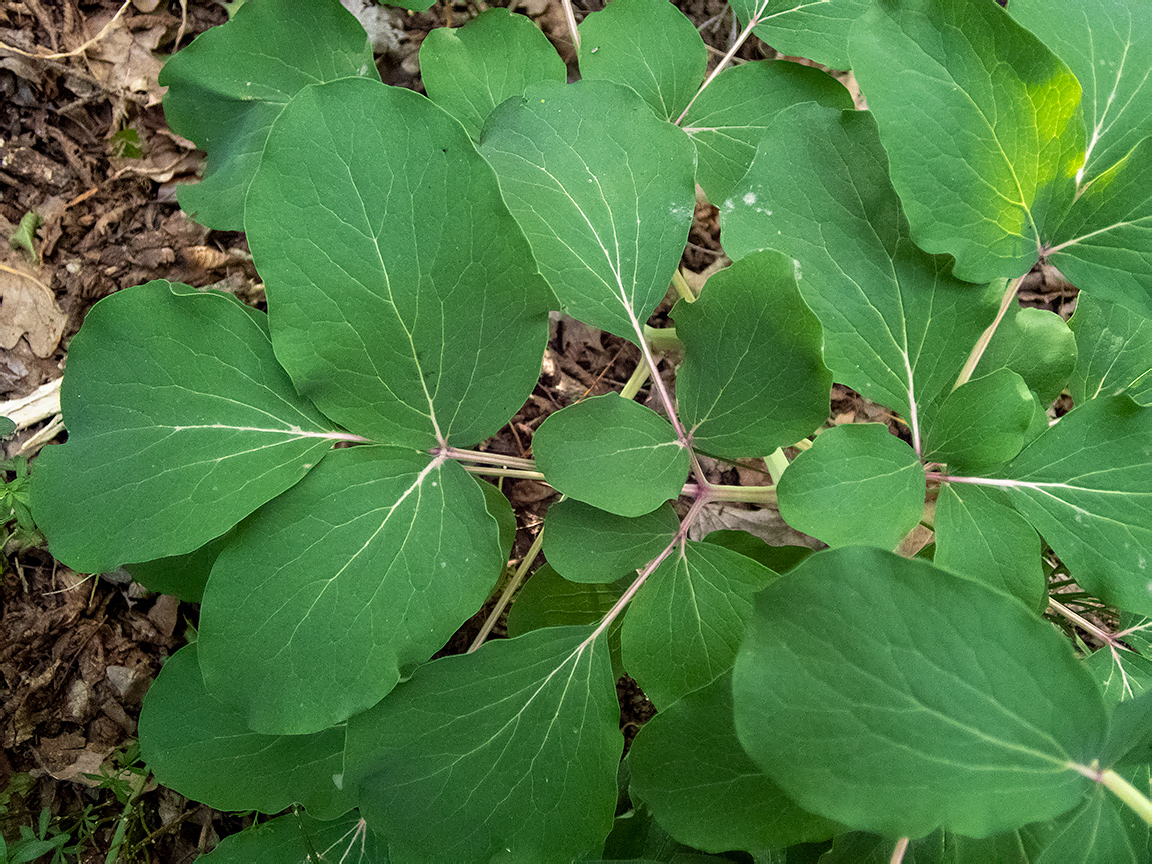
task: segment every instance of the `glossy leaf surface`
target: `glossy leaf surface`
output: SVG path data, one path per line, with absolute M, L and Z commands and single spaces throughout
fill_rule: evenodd
M 496 431 L 521 405 L 534 385 L 547 332 L 548 291 L 538 276 L 528 245 L 502 201 L 496 180 L 456 120 L 414 92 L 360 79 L 307 88 L 278 117 L 250 190 L 245 221 L 249 245 L 266 284 L 275 352 L 299 389 L 350 431 L 392 444 L 427 448 L 443 441 L 466 447 Z
M 812 447 L 798 456 L 781 477 L 777 490 L 780 513 L 789 525 L 832 546 L 867 544 L 891 550 L 917 524 L 923 511 L 926 482 L 923 469 L 914 452 L 881 424 L 848 424 L 826 430 L 817 437 Z
M 796 289 L 796 263 L 778 252 L 766 251 L 749 255 L 710 277 L 700 297 L 693 303 L 680 300 L 671 312 L 686 353 L 677 373 L 676 390 L 679 414 L 697 448 L 710 454 L 731 458 L 767 455 L 808 435 L 826 420 L 832 378 L 821 357 L 822 337 L 820 325 Z
M 443 658 L 418 669 L 412 678 L 376 707 L 354 719 L 349 725 L 347 759 L 362 778 L 361 811 L 370 824 L 387 837 L 392 862 L 450 862 L 488 860 L 500 852 L 514 860 L 574 859 L 592 852 L 610 830 L 617 795 L 616 773 L 623 741 L 618 729 L 618 705 L 606 647 L 599 641 L 588 644 L 589 629 L 569 627 L 538 630 L 513 640 L 492 641 L 476 653 Z
M 671 542 L 679 527 L 679 520 L 673 507 L 667 504 L 639 517 L 622 517 L 569 498 L 550 506 L 545 522 L 544 551 L 550 564 L 568 580 L 581 583 L 611 583 L 642 566 L 657 555 Z
M 61 405 L 70 436 L 66 445 L 47 447 L 38 458 L 31 492 L 32 510 L 56 557 L 80 572 L 105 572 L 128 562 L 189 553 L 225 532 L 253 510 L 299 481 L 340 437 L 307 400 L 299 396 L 273 354 L 264 315 L 225 295 L 156 281 L 119 292 L 95 305 L 70 346 L 69 372 L 62 387 Z M 117 514 L 124 523 L 109 531 L 108 514 Z
M 581 321 L 635 342 L 638 330 L 667 293 L 672 275 L 679 263 L 694 213 L 694 150 L 682 131 L 652 115 L 651 109 L 632 89 L 605 81 L 582 81 L 572 85 L 540 84 L 530 87 L 522 99 L 508 101 L 490 115 L 480 139 L 479 150 L 495 169 L 507 203 L 529 239 L 539 267 L 565 311 Z
M 505 563 L 495 520 L 487 512 L 482 492 L 458 464 L 436 462 L 426 455 L 389 447 L 360 447 L 337 451 L 324 468 L 270 504 L 242 526 L 237 537 L 217 561 L 204 596 L 199 643 L 202 669 L 209 692 L 243 709 L 253 730 L 298 734 L 317 731 L 369 708 L 390 691 L 406 670 L 433 654 L 482 603 Z
M 1079 664 L 1065 640 L 1019 601 L 978 583 L 880 550 L 860 547 L 817 553 L 762 592 L 734 673 L 736 732 L 749 755 L 801 806 L 849 825 L 891 836 L 921 836 L 939 827 L 978 837 L 1059 815 L 1074 806 L 1092 784 L 1069 767 L 1072 761 L 1087 766 L 1102 748 L 1107 716 L 1096 684 Z M 996 633 L 996 639 L 971 639 L 972 632 Z
M 568 496 L 619 516 L 636 517 L 649 513 L 665 502 L 678 496 L 689 471 L 689 453 L 679 442 L 671 425 L 651 409 L 613 393 L 587 399 L 551 414 L 539 428 L 532 441 L 537 465 L 551 485 Z

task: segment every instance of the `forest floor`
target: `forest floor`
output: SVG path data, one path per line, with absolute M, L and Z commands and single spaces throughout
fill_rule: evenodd
M 204 169 L 204 154 L 166 127 L 157 77 L 164 58 L 208 28 L 227 21 L 227 8 L 211 0 L 94 0 L 6 0 L 0 9 L 0 232 L 7 239 L 39 222 L 26 244 L 0 243 L 0 402 L 38 395 L 50 402 L 66 363 L 67 347 L 93 303 L 119 289 L 160 278 L 223 289 L 260 308 L 264 292 L 242 234 L 210 231 L 189 220 L 176 203 L 177 184 L 194 182 Z M 10 518 L 6 524 L 0 611 L 0 830 L 10 844 L 31 833 L 65 851 L 66 861 L 188 862 L 252 821 L 250 815 L 217 812 L 158 785 L 138 760 L 135 733 L 142 697 L 166 658 L 182 645 L 197 620 L 197 607 L 147 592 L 124 573 L 77 574 L 52 558 L 38 533 Z M 540 382 L 525 408 L 499 433 L 501 450 L 528 455 L 533 430 L 550 412 L 581 398 L 620 388 L 639 360 L 635 346 L 567 319 L 559 319 L 546 355 Z M 474 3 L 441 1 L 425 14 L 383 9 L 378 12 L 377 61 L 384 82 L 420 90 L 417 51 L 426 33 L 438 26 L 463 24 L 478 11 Z M 539 482 L 518 479 L 505 486 L 521 527 L 513 557 L 524 555 L 555 492 Z M 700 202 L 683 265 L 701 278 L 724 263 L 715 208 Z M 736 33 L 730 13 L 722 0 L 679 0 L 718 58 Z M 36 451 L 64 434 L 53 412 L 4 440 L 4 458 L 31 457 L 34 483 Z M 517 7 L 535 19 L 571 65 L 575 58 L 557 0 L 524 0 Z M 1066 313 L 1075 292 L 1036 272 L 1020 299 Z M 836 422 L 887 418 L 855 394 L 837 385 L 830 408 Z M 625 725 L 643 722 L 652 708 L 627 680 L 620 687 Z M 764 483 L 762 467 L 716 464 L 710 468 L 719 482 Z M 483 608 L 444 649 L 464 650 L 485 616 Z M 776 55 L 754 38 L 740 52 L 747 60 Z M 741 510 L 722 523 L 747 528 L 758 520 L 755 511 Z M 15 462 L 1 479 L 16 492 Z M 593 0 L 578 15 L 603 5 Z

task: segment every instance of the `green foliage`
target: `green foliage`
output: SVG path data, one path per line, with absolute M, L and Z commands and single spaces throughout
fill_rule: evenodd
M 171 658 L 146 698 L 140 725 L 142 754 L 159 781 L 216 807 L 292 812 L 225 841 L 213 860 L 503 861 L 697 860 L 736 851 L 763 860 L 890 861 L 899 837 L 906 861 L 1148 860 L 1152 504 L 1150 94 L 1147 72 L 1152 26 L 1135 0 L 997 5 L 993 0 L 810 3 L 740 0 L 736 18 L 779 50 L 854 70 L 872 111 L 856 111 L 840 83 L 813 67 L 758 60 L 704 78 L 704 49 L 691 24 L 666 0 L 615 0 L 579 25 L 579 82 L 526 18 L 493 9 L 458 31 L 433 30 L 420 52 L 428 98 L 380 83 L 363 32 L 334 0 L 249 0 L 231 22 L 200 37 L 165 66 L 169 122 L 209 152 L 206 180 L 181 192 L 182 205 L 209 227 L 245 230 L 268 295 L 267 316 L 220 294 L 157 281 L 101 300 L 73 341 L 61 400 L 70 439 L 38 457 L 30 509 L 60 561 L 87 572 L 127 565 L 145 584 L 202 602 L 198 642 Z M 653 377 L 649 404 L 611 393 L 561 408 L 537 428 L 530 460 L 478 445 L 512 417 L 536 384 L 552 309 L 634 342 Z M 512 597 L 507 638 L 431 660 L 498 586 L 516 589 L 532 561 L 503 582 L 516 524 L 502 491 L 467 474 L 542 480 L 569 497 L 549 508 L 538 544 L 549 558 Z M 694 212 L 697 181 L 720 211 L 724 250 L 734 263 L 691 297 L 677 271 Z M 703 534 L 704 513 L 719 504 L 777 506 L 786 523 L 835 548 L 772 547 L 742 530 Z M 1071 328 L 1052 313 L 1013 306 L 1020 279 L 1043 258 L 1082 289 Z M 625 765 L 615 680 L 626 672 L 660 712 L 638 732 Z M 834 380 L 895 414 L 893 423 L 825 425 Z M 765 459 L 776 486 L 719 486 L 704 457 Z M 1042 616 L 1047 607 L 1105 646 L 1083 660 Z M 647 325 L 676 278 L 675 331 Z M 654 346 L 678 345 L 675 384 Z M 931 530 L 934 544 L 912 555 L 909 532 Z M 1049 575 L 1082 592 L 1047 596 Z M 1088 621 L 1073 604 L 1112 609 Z

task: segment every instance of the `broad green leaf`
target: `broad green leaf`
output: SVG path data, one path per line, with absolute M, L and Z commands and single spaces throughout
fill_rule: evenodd
M 1020 306 L 1001 322 L 973 373 L 977 377 L 983 376 L 1002 368 L 1010 369 L 1022 377 L 1030 389 L 1034 391 L 1045 408 L 1061 393 L 1071 377 L 1077 359 L 1077 345 L 1075 336 L 1063 319 L 1051 311 Z
M 632 795 L 643 801 L 674 838 L 693 847 L 712 852 L 773 849 L 827 839 L 841 826 L 802 810 L 760 770 L 739 744 L 733 720 L 731 675 L 724 675 L 705 687 L 692 691 L 662 710 L 640 730 L 629 751 Z
M 810 66 L 778 60 L 748 62 L 722 71 L 690 106 L 681 124 L 695 145 L 698 159 L 697 180 L 711 202 L 718 204 L 728 197 L 751 163 L 760 140 L 776 115 L 785 108 L 798 102 L 815 101 L 828 107 L 846 109 L 853 108 L 850 94 L 836 79 Z
M 1087 293 L 1080 293 L 1070 327 L 1075 334 L 1078 349 L 1076 367 L 1071 379 L 1070 390 L 1074 403 L 1078 405 L 1102 395 L 1110 396 L 1125 392 L 1139 405 L 1152 406 L 1152 319 L 1134 314 L 1127 308 L 1100 300 Z
M 1148 563 L 1152 555 L 1152 463 L 1147 456 L 1152 436 L 1152 409 L 1139 408 L 1127 396 L 1099 397 L 1079 406 L 1060 420 L 992 478 L 972 478 L 968 481 L 1005 488 L 1013 506 L 1040 532 L 1083 588 L 1110 604 L 1139 613 L 1152 614 L 1152 593 Z
M 175 595 L 185 602 L 200 603 L 204 588 L 214 563 L 222 550 L 233 539 L 234 531 L 229 531 L 191 552 L 182 555 L 165 557 L 146 562 L 124 565 L 134 580 L 150 590 L 158 593 Z
M 949 253 L 956 257 L 955 275 L 973 282 L 1023 275 L 1035 264 L 1046 232 L 1060 221 L 1075 195 L 1075 174 L 1082 164 L 1085 147 L 1080 85 L 1064 63 L 1002 9 L 984 0 L 907 0 L 898 4 L 873 4 L 853 25 L 848 43 L 853 69 L 876 120 L 891 164 L 892 183 L 900 195 L 917 244 L 931 253 Z
M 633 808 L 616 817 L 613 829 L 605 842 L 603 854 L 595 859 L 587 859 L 588 864 L 593 860 L 600 862 L 627 862 L 631 864 L 657 864 L 661 862 L 675 862 L 679 864 L 700 864 L 705 861 L 723 861 L 732 859 L 715 856 L 704 855 L 674 840 L 654 818 L 649 809 L 634 803 Z M 623 762 L 621 770 L 623 776 L 627 770 L 627 762 Z
M 822 337 L 820 325 L 796 289 L 796 262 L 775 251 L 751 254 L 712 276 L 698 299 L 692 303 L 680 300 L 671 312 L 686 353 L 677 373 L 676 392 L 679 414 L 695 446 L 708 453 L 729 458 L 765 456 L 810 434 L 827 419 L 832 376 L 821 358 Z
M 717 544 L 750 558 L 779 574 L 787 572 L 811 554 L 813 549 L 799 546 L 774 546 L 744 530 L 721 529 L 712 531 L 703 538 L 704 542 Z
M 631 602 L 622 630 L 622 657 L 626 669 L 660 711 L 687 693 L 714 680 L 730 669 L 752 612 L 752 596 L 776 578 L 775 573 L 751 559 L 716 544 L 686 541 L 654 571 Z
M 244 4 L 227 24 L 209 29 L 166 62 L 159 76 L 161 86 L 168 87 L 164 100 L 165 119 L 171 128 L 209 153 L 204 180 L 198 184 L 179 186 L 180 206 L 201 224 L 219 230 L 244 230 L 244 199 L 260 159 L 272 123 L 295 94 L 308 85 L 348 77 L 368 77 L 379 81 L 370 43 L 362 26 L 337 0 L 258 0 Z
M 830 849 L 819 857 L 819 864 L 891 864 L 897 843 L 897 839 L 859 831 L 852 831 L 836 835 Z M 944 854 L 945 834 L 939 830 L 924 837 L 915 839 L 907 844 L 901 860 L 902 864 L 941 864 L 945 861 Z M 957 859 L 972 864 L 981 861 L 990 862 L 994 861 L 998 864 L 1028 864 L 1027 860 L 999 857 L 982 859 L 976 857 Z
M 300 812 L 287 814 L 226 837 L 209 853 L 196 859 L 204 864 L 298 864 L 309 861 L 331 861 L 343 864 L 387 864 L 388 860 L 384 842 L 368 828 L 356 811 L 335 820 L 322 822 Z
M 1071 282 L 1107 301 L 1121 304 L 1146 318 L 1152 316 L 1152 294 L 1149 290 L 1152 272 L 1152 139 L 1147 137 L 1115 165 L 1081 189 L 1066 219 L 1048 235 L 1042 253 Z
M 673 507 L 667 504 L 639 517 L 622 517 L 569 498 L 550 506 L 546 517 L 543 549 L 549 563 L 568 580 L 580 583 L 609 583 L 621 578 L 652 560 L 673 540 L 679 528 L 679 519 Z
M 499 530 L 499 542 L 505 561 L 510 557 L 518 528 L 516 517 L 511 504 L 506 495 L 494 484 L 481 479 L 477 476 L 472 477 L 484 494 L 485 505 L 488 513 L 496 520 Z
M 547 38 L 529 18 L 504 9 L 488 9 L 459 29 L 440 27 L 432 30 L 421 44 L 419 53 L 421 80 L 430 99 L 459 120 L 474 140 L 478 138 L 484 121 L 494 108 L 508 98 L 521 95 L 529 84 L 544 80 L 551 80 L 563 83 L 566 79 L 565 64 Z
M 1036 530 L 990 490 L 968 484 L 946 484 L 940 490 L 935 509 L 935 528 L 936 548 L 934 562 L 939 566 L 1016 596 L 1030 608 L 1038 612 L 1046 605 L 1046 581 L 1041 562 L 1041 542 Z
M 651 409 L 611 392 L 603 396 L 589 398 L 554 413 L 545 420 L 533 437 L 533 451 L 538 468 L 553 487 L 572 498 L 619 516 L 636 517 L 649 513 L 666 501 L 678 497 L 689 469 L 689 452 L 679 441 L 671 425 Z
M 361 810 L 368 823 L 387 837 L 393 863 L 487 861 L 498 855 L 508 861 L 573 860 L 598 848 L 611 828 L 617 795 L 616 776 L 623 740 L 618 729 L 619 711 L 606 646 L 583 627 L 539 629 L 517 639 L 489 642 L 475 653 L 442 658 L 417 669 L 413 677 L 377 706 L 350 721 L 346 762 L 362 777 Z
M 1034 414 L 1034 399 L 1024 379 L 1014 371 L 1002 367 L 986 375 L 968 381 L 953 391 L 926 415 L 923 432 L 925 458 L 955 466 L 980 469 L 1000 465 L 1016 456 L 1022 448 Z
M 812 447 L 798 456 L 781 477 L 777 490 L 780 514 L 789 525 L 832 546 L 865 544 L 891 550 L 917 525 L 923 512 L 926 484 L 923 468 L 912 450 L 880 424 L 847 424 L 828 429 L 817 437 Z
M 351 79 L 304 89 L 277 118 L 250 189 L 245 220 L 248 242 L 266 284 L 275 352 L 299 389 L 331 417 L 355 432 L 395 445 L 427 447 L 446 441 L 465 447 L 492 434 L 519 408 L 535 384 L 547 332 L 548 293 L 520 230 L 503 204 L 496 180 L 458 123 L 418 93 L 369 81 Z
M 1038 37 L 1068 65 L 1083 87 L 1083 109 L 1088 130 L 1088 143 L 1084 166 L 1076 181 L 1090 180 L 1118 161 L 1142 139 L 1152 133 L 1152 79 L 1147 72 L 1152 66 L 1152 30 L 1148 25 L 1148 8 L 1144 0 L 1079 0 L 1073 3 L 1053 3 L 1046 0 L 1012 0 L 1008 8 L 1009 14 Z
M 754 31 L 763 41 L 784 54 L 808 58 L 833 68 L 847 69 L 850 65 L 847 47 L 849 29 L 853 21 L 868 5 L 867 0 L 734 0 L 731 6 L 742 25 L 754 25 Z
M 640 328 L 663 298 L 682 255 L 695 207 L 693 147 L 682 131 L 655 117 L 645 102 L 632 89 L 605 81 L 583 81 L 568 85 L 544 83 L 529 87 L 524 97 L 507 101 L 489 115 L 478 148 L 497 172 L 505 199 L 528 238 L 540 269 L 565 311 L 581 321 L 636 342 Z
M 201 663 L 208 691 L 244 711 L 252 729 L 269 733 L 301 734 L 321 730 L 375 704 L 393 688 L 403 673 L 435 652 L 482 603 L 504 565 L 496 521 L 486 512 L 483 494 L 458 464 L 392 447 L 360 447 L 335 451 L 301 483 L 260 510 L 239 528 L 236 539 L 218 558 L 204 594 L 199 640 Z
M 274 357 L 263 314 L 247 308 L 228 295 L 211 292 L 176 295 L 167 281 L 157 281 L 116 293 L 95 305 L 70 345 L 68 370 L 61 391 L 61 406 L 70 437 L 66 445 L 46 447 L 37 459 L 30 497 L 34 515 L 55 557 L 80 572 L 109 571 L 124 563 L 189 553 L 225 532 L 253 510 L 299 481 L 341 437 L 307 400 L 300 397 Z M 109 513 L 121 519 L 113 530 L 108 524 Z
M 256 810 L 274 814 L 294 803 L 304 804 L 315 817 L 333 818 L 355 807 L 355 788 L 342 788 L 345 728 L 337 725 L 309 735 L 265 735 L 249 730 L 243 713 L 213 698 L 204 688 L 195 643 L 182 648 L 168 660 L 146 695 L 140 719 L 140 752 L 158 781 L 188 797 L 222 810 Z
M 507 623 L 509 637 L 516 637 L 541 628 L 586 625 L 598 623 L 620 597 L 627 586 L 628 580 L 607 584 L 576 583 L 564 578 L 550 564 L 544 564 L 534 572 L 516 596 L 508 615 Z
M 901 205 L 887 175 L 887 160 L 870 113 L 842 112 L 806 103 L 782 111 L 763 138 L 748 174 L 721 208 L 724 247 L 735 260 L 759 249 L 775 248 L 798 260 L 798 289 L 821 323 L 825 339 L 824 358 L 835 380 L 899 411 L 915 427 L 920 408 L 950 388 L 977 339 L 994 318 L 1003 285 L 979 287 L 951 278 L 949 259 L 925 255 L 911 241 Z
M 1110 767 L 1127 764 L 1148 765 L 1152 754 L 1152 696 L 1147 692 L 1127 698 L 1115 706 L 1112 714 L 1106 750 L 1101 761 L 1103 765 Z
M 1100 685 L 1106 704 L 1110 709 L 1122 702 L 1131 700 L 1152 689 L 1152 661 L 1137 653 L 1130 651 L 1105 647 L 1095 651 L 1084 660 L 1085 665 L 1092 673 Z
M 856 547 L 818 552 L 758 595 L 754 616 L 734 669 L 735 727 L 746 752 L 799 806 L 851 826 L 895 837 L 921 836 L 939 827 L 972 836 L 983 836 L 1059 815 L 1074 806 L 1093 784 L 1070 767 L 1089 764 L 1100 753 L 1108 719 L 1096 684 L 1078 662 L 1065 639 L 1018 600 L 981 584 L 878 549 Z M 973 638 L 973 633 L 995 634 L 995 638 Z
M 688 105 L 704 78 L 708 56 L 704 42 L 692 21 L 668 0 L 613 0 L 605 8 L 587 15 L 580 24 L 579 66 L 582 80 L 606 80 L 632 88 L 644 99 L 660 119 L 675 121 Z
M 1118 800 L 1110 791 L 1098 784 L 1089 793 L 1085 801 L 1070 814 L 1055 820 L 1039 854 L 1031 860 L 1036 864 L 1118 864 L 1145 864 L 1149 859 L 1149 828 L 1138 815 Z M 1144 790 L 1149 790 L 1147 765 L 1133 770 L 1122 772 L 1130 782 L 1143 783 Z

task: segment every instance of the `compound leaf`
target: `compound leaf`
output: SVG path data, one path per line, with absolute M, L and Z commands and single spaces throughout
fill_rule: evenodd
M 355 807 L 355 789 L 340 789 L 339 782 L 343 770 L 345 727 L 337 725 L 309 735 L 266 735 L 249 730 L 243 713 L 213 698 L 203 687 L 196 643 L 184 647 L 168 660 L 146 695 L 140 718 L 140 743 L 142 756 L 161 783 L 211 807 L 228 810 L 254 810 L 274 814 L 294 803 L 304 804 L 312 815 L 330 819 Z
M 1089 765 L 1101 752 L 1108 719 L 1097 686 L 1075 658 L 1066 640 L 1019 601 L 981 584 L 878 549 L 858 547 L 818 552 L 758 595 L 751 625 L 734 667 L 735 727 L 746 752 L 800 806 L 850 826 L 895 837 L 921 836 L 939 827 L 978 837 L 1056 816 L 1072 808 L 1093 784 L 1071 767 Z M 995 633 L 995 639 L 972 639 L 972 632 Z
M 351 79 L 304 89 L 284 110 L 274 125 L 249 193 L 245 223 L 254 258 L 266 284 L 275 352 L 300 391 L 353 432 L 392 444 L 425 448 L 448 440 L 465 447 L 494 433 L 521 405 L 536 381 L 547 332 L 549 296 L 523 235 L 503 203 L 495 177 L 457 122 L 418 93 L 365 80 Z
M 902 413 L 914 428 L 920 407 L 950 389 L 972 346 L 994 317 L 1002 286 L 979 287 L 951 278 L 949 259 L 927 255 L 912 244 L 899 199 L 888 178 L 886 159 L 871 115 L 865 112 L 841 112 L 808 103 L 782 110 L 762 141 L 748 173 L 721 208 L 724 248 L 735 260 L 759 249 L 777 248 L 798 261 L 797 282 L 801 294 L 820 321 L 825 339 L 824 358 L 836 380 Z
M 361 811 L 370 824 L 387 837 L 392 862 L 449 862 L 489 860 L 500 853 L 511 861 L 574 860 L 597 849 L 611 829 L 617 794 L 616 775 L 623 742 L 618 728 L 619 710 L 606 645 L 581 626 L 537 630 L 515 639 L 490 642 L 476 653 L 446 657 L 417 669 L 411 678 L 377 706 L 353 719 L 349 724 L 347 759 L 361 778 Z
M 628 762 L 631 771 L 630 792 L 650 808 L 661 825 L 678 841 L 708 852 L 775 850 L 798 843 L 817 842 L 827 839 L 842 826 L 800 809 L 746 754 L 737 738 L 733 719 L 731 675 L 725 675 L 669 705 L 643 726 L 629 750 Z
M 376 446 L 338 450 L 303 482 L 268 505 L 241 526 L 236 539 L 217 560 L 204 595 L 199 639 L 201 663 L 208 691 L 243 710 L 252 729 L 272 733 L 303 734 L 325 728 L 375 704 L 397 684 L 403 672 L 435 653 L 484 600 L 504 565 L 496 521 L 488 514 L 481 490 L 459 465 L 398 448 Z
M 1152 600 L 1148 564 L 1152 554 L 1152 463 L 1147 456 L 1152 434 L 1152 409 L 1138 407 L 1126 396 L 1100 397 L 1075 408 L 1027 447 L 993 479 L 973 478 L 978 482 L 1005 488 L 1013 506 L 1042 534 L 1082 587 L 1106 602 L 1137 613 L 1152 614 Z
M 568 580 L 580 583 L 608 583 L 616 581 L 656 557 L 675 537 L 680 523 L 674 508 L 667 503 L 644 515 L 630 518 L 616 515 L 573 499 L 567 499 L 551 505 L 546 516 L 543 550 L 550 564 Z
M 537 465 L 551 485 L 568 496 L 619 516 L 637 517 L 653 511 L 666 501 L 678 497 L 688 472 L 690 457 L 670 424 L 651 409 L 611 392 L 603 396 L 589 398 L 549 415 L 533 437 L 533 451 Z
M 669 556 L 648 579 L 632 601 L 621 632 L 623 665 L 660 711 L 685 694 L 716 679 L 730 669 L 752 612 L 752 596 L 775 578 L 776 574 L 752 559 L 716 544 L 687 541 Z
M 488 9 L 460 28 L 439 27 L 430 32 L 421 44 L 419 55 L 421 80 L 430 99 L 460 121 L 472 139 L 477 139 L 485 120 L 494 108 L 508 98 L 522 95 L 529 84 L 544 80 L 566 81 L 565 64 L 545 35 L 528 17 L 503 9 Z
M 1075 405 L 1080 405 L 1090 399 L 1127 392 L 1136 403 L 1145 406 L 1152 406 L 1152 319 L 1134 314 L 1127 308 L 1102 300 L 1084 292 L 1077 298 L 1077 307 L 1069 326 L 1075 334 L 1078 349 L 1076 366 L 1069 387 Z
M 613 0 L 605 8 L 587 15 L 580 24 L 579 66 L 582 80 L 605 80 L 633 88 L 662 120 L 676 120 L 692 98 L 704 77 L 707 63 L 707 49 L 693 22 L 668 0 Z
M 734 0 L 731 5 L 737 17 L 744 25 L 753 24 L 755 33 L 765 42 L 784 54 L 809 58 L 832 68 L 849 69 L 848 35 L 852 22 L 868 5 L 867 0 Z
M 48 538 L 54 556 L 80 572 L 108 572 L 124 563 L 189 553 L 225 532 L 255 509 L 297 482 L 343 436 L 300 395 L 274 357 L 264 316 L 227 295 L 156 281 L 116 293 L 95 305 L 69 348 L 69 367 L 61 391 L 61 407 L 70 433 L 67 444 L 45 448 L 38 458 L 30 498 L 36 521 Z M 123 517 L 116 530 L 109 530 L 108 513 Z
M 1014 510 L 987 489 L 967 484 L 947 484 L 940 489 L 935 511 L 935 564 L 1018 597 L 1031 609 L 1041 612 L 1046 602 L 1046 583 L 1041 561 L 1041 542 L 1036 530 Z
M 664 297 L 681 257 L 695 210 L 694 148 L 681 130 L 655 117 L 646 103 L 632 89 L 606 81 L 583 81 L 570 85 L 543 83 L 529 87 L 524 97 L 506 101 L 488 117 L 478 148 L 497 172 L 505 199 L 527 236 L 539 266 L 566 312 L 579 320 L 635 342 L 641 326 Z
M 1017 455 L 1023 447 L 1034 414 L 1034 398 L 1024 379 L 1014 371 L 1003 367 L 986 375 L 968 381 L 950 393 L 926 415 L 923 433 L 925 458 L 955 466 L 992 467 L 1002 464 Z
M 307 85 L 347 77 L 366 77 L 379 80 L 367 34 L 357 20 L 335 0 L 263 0 L 243 5 L 228 23 L 208 30 L 166 62 L 159 76 L 160 85 L 168 88 L 164 101 L 165 118 L 171 128 L 209 152 L 205 177 L 199 184 L 178 186 L 180 206 L 201 224 L 219 230 L 244 230 L 244 199 L 259 162 L 272 123 L 293 96 Z
M 891 165 L 891 178 L 907 213 L 915 242 L 929 252 L 955 255 L 955 276 L 974 282 L 1022 275 L 1036 263 L 1044 234 L 1061 220 L 1076 193 L 1074 177 L 1083 162 L 1085 147 L 1080 85 L 1064 63 L 1002 9 L 981 0 L 911 0 L 897 4 L 873 4 L 852 26 L 849 43 L 852 66 L 878 124 Z
M 797 291 L 794 261 L 777 252 L 767 251 L 749 255 L 711 276 L 699 298 L 691 304 L 681 299 L 671 312 L 686 353 L 677 373 L 676 390 L 679 413 L 696 447 L 708 453 L 729 458 L 765 456 L 808 435 L 826 420 L 832 378 L 821 357 L 822 337 L 820 325 Z
M 836 79 L 810 66 L 777 60 L 748 62 L 722 71 L 690 106 L 681 124 L 695 145 L 698 159 L 697 180 L 711 202 L 718 204 L 728 197 L 751 163 L 760 140 L 775 117 L 783 109 L 798 102 L 815 101 L 830 108 L 852 109 L 851 95 Z
M 916 526 L 923 512 L 926 481 L 923 469 L 914 452 L 882 424 L 847 424 L 828 429 L 817 437 L 812 447 L 798 456 L 780 478 L 777 490 L 780 514 L 790 526 L 832 546 L 867 544 L 891 550 Z

